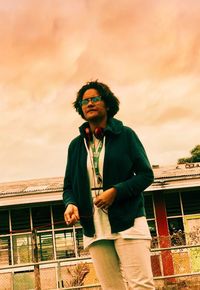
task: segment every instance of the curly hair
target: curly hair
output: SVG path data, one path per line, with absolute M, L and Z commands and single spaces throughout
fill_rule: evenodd
M 101 96 L 106 105 L 109 109 L 107 113 L 109 118 L 113 117 L 119 110 L 119 105 L 120 103 L 118 99 L 106 84 L 99 82 L 96 80 L 97 81 L 92 81 L 88 82 L 78 91 L 77 96 L 75 102 L 73 102 L 73 105 L 76 110 L 81 116 L 84 120 L 84 117 L 81 105 L 80 106 L 80 101 L 81 101 L 84 94 L 88 89 L 96 89 Z

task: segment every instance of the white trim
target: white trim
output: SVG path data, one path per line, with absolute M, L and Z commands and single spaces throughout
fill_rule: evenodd
M 30 194 L 26 195 L 28 194 L 13 195 L 14 196 L 9 195 L 8 197 L 4 196 L 3 198 L 0 198 L 0 207 L 16 205 L 28 204 L 35 203 L 50 202 L 57 201 L 61 201 L 62 199 L 62 191 L 60 190 L 61 191 L 43 192 L 39 192 Z

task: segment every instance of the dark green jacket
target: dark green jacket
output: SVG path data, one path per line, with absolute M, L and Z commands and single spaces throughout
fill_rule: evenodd
M 133 226 L 135 217 L 145 216 L 143 195 L 142 193 L 153 181 L 153 172 L 143 147 L 135 132 L 131 128 L 124 126 L 122 122 L 111 117 L 105 130 L 105 152 L 103 172 L 103 189 L 105 190 L 115 186 L 117 193 L 116 198 L 108 210 L 108 215 L 111 227 L 112 233 L 121 231 Z M 87 151 L 84 142 L 84 129 L 87 125 L 87 121 L 79 129 L 81 134 L 71 142 L 68 149 L 68 157 L 64 181 L 63 196 L 63 200 L 66 207 L 69 204 L 74 204 L 79 208 L 80 222 L 86 236 L 93 236 L 95 233 L 93 218 L 93 207 L 90 190 L 87 169 Z

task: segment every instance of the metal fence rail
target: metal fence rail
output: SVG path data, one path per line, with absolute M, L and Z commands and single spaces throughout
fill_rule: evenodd
M 97 280 L 93 278 L 87 281 L 85 280 L 81 281 L 80 285 L 69 284 L 74 273 L 79 274 L 76 270 L 77 265 L 86 265 L 88 270 L 88 278 L 92 271 L 92 262 L 90 256 L 85 256 L 83 257 L 69 258 L 54 260 L 42 261 L 16 265 L 8 265 L 0 267 L 0 289 L 11 290 L 29 290 L 33 289 L 38 290 L 48 290 L 63 289 L 61 290 L 89 289 L 100 290 L 101 288 Z M 200 244 L 195 245 L 184 245 L 162 248 L 155 248 L 151 249 L 151 257 L 155 258 L 156 264 L 154 268 L 159 267 L 160 271 L 154 273 L 154 279 L 158 289 L 170 289 L 168 288 L 158 288 L 163 287 L 169 283 L 177 283 L 176 286 L 183 282 L 187 285 L 189 285 L 187 289 L 199 289 L 191 287 L 195 286 L 200 288 Z M 172 275 L 165 275 L 163 267 L 163 257 L 167 252 L 167 257 L 172 258 L 175 271 Z M 183 261 L 190 268 L 182 270 L 183 263 L 178 264 L 177 259 Z M 192 270 L 195 264 L 197 271 Z M 173 289 L 182 289 L 177 287 Z M 185 260 L 187 256 L 188 261 Z M 152 261 L 154 264 L 154 259 Z

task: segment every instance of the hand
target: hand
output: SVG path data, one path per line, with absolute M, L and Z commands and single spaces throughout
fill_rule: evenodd
M 69 204 L 66 209 L 64 213 L 64 218 L 67 225 L 74 225 L 80 218 L 79 219 L 79 214 L 77 206 L 73 205 L 74 204 Z
M 94 203 L 98 208 L 104 209 L 108 209 L 108 208 L 113 202 L 116 196 L 117 192 L 115 188 L 111 188 L 105 191 L 101 194 L 95 198 Z

